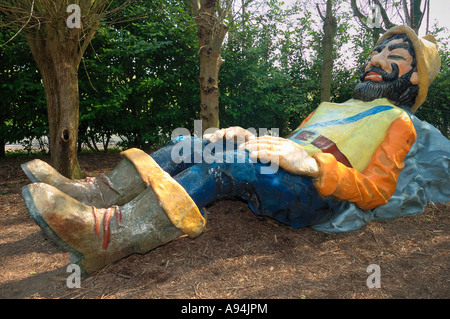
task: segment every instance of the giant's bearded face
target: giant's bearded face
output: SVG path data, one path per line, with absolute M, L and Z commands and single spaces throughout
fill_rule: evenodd
M 411 43 L 404 34 L 398 34 L 378 44 L 373 50 L 369 61 L 363 68 L 360 78 L 360 82 L 355 88 L 353 98 L 364 101 L 371 101 L 378 98 L 388 98 L 394 105 L 410 107 L 414 104 L 418 89 L 418 77 L 414 49 Z

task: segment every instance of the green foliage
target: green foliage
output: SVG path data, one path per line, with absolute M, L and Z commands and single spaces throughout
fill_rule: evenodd
M 15 41 L 11 42 L 6 45 L 0 47 L 0 148 L 0 155 L 4 156 L 4 144 L 30 141 L 35 138 L 39 138 L 48 134 L 47 114 L 44 91 L 40 80 L 40 76 L 36 65 L 33 60 L 32 56 L 27 43 L 23 38 L 16 37 Z M 14 34 L 12 31 L 0 29 L 0 44 L 6 43 Z
M 105 141 L 115 133 L 124 138 L 124 147 L 141 147 L 159 145 L 167 141 L 174 128 L 192 126 L 198 110 L 199 93 L 196 81 L 198 74 L 197 51 L 195 29 L 191 27 L 194 23 L 188 12 L 189 7 L 182 1 L 168 1 L 164 5 L 150 1 L 140 1 L 141 5 L 129 8 L 127 16 L 146 15 L 143 19 L 133 21 L 127 25 L 113 25 L 102 28 L 94 39 L 90 50 L 86 53 L 83 67 L 87 72 L 80 72 L 80 91 L 81 95 L 80 108 L 80 139 L 86 142 L 101 139 Z
M 284 73 L 275 66 L 276 57 L 273 53 L 276 44 L 272 41 L 272 35 L 277 33 L 276 12 L 269 14 L 252 17 L 247 15 L 246 19 L 252 18 L 256 20 L 256 24 L 246 24 L 230 29 L 230 38 L 222 54 L 224 62 L 221 68 L 219 86 L 221 91 L 220 108 L 220 120 L 223 127 L 234 125 L 257 128 L 278 128 L 282 130 L 288 117 L 287 106 L 283 92 L 289 84 L 289 75 Z

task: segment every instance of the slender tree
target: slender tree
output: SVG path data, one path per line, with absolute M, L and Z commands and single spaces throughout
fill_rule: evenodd
M 193 11 L 198 30 L 197 36 L 199 43 L 200 67 L 199 83 L 201 95 L 200 113 L 200 117 L 202 121 L 202 130 L 213 127 L 219 128 L 219 98 L 220 94 L 218 85 L 219 81 L 219 72 L 222 62 L 221 54 L 223 42 L 228 31 L 228 26 L 223 22 L 232 8 L 233 0 L 192 0 Z
M 327 0 L 326 5 L 326 14 L 324 17 L 318 5 L 317 6 L 318 11 L 323 21 L 323 26 L 324 36 L 322 42 L 323 61 L 322 65 L 321 78 L 321 87 L 320 91 L 321 93 L 320 102 L 326 102 L 330 101 L 331 89 L 331 80 L 333 64 L 333 42 L 337 29 L 337 23 L 336 19 L 333 15 L 332 8 L 332 0 Z
M 14 37 L 21 34 L 25 37 L 41 73 L 46 97 L 50 136 L 49 140 L 52 165 L 62 174 L 70 178 L 81 178 L 82 174 L 77 157 L 77 149 L 79 114 L 78 70 L 83 54 L 97 30 L 102 20 L 123 9 L 132 0 L 123 0 L 112 9 L 113 0 L 8 0 L 0 2 L 0 12 L 4 18 L 0 21 L 0 26 L 8 27 L 16 31 Z

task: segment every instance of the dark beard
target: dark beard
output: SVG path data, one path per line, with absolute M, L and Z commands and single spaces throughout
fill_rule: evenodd
M 353 98 L 367 102 L 380 98 L 386 98 L 395 102 L 396 105 L 400 105 L 410 107 L 413 105 L 416 97 L 418 88 L 416 85 L 412 85 L 410 81 L 411 76 L 414 71 L 414 69 L 400 77 L 398 77 L 399 71 L 398 67 L 394 62 L 392 65 L 393 72 L 389 73 L 377 67 L 373 67 L 368 70 L 361 73 L 360 80 L 361 82 L 357 84 L 354 90 Z M 382 81 L 380 82 L 369 81 L 363 82 L 365 77 L 370 72 L 374 72 L 379 73 L 382 77 Z

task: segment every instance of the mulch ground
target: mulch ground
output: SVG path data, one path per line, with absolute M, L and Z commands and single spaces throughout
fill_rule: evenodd
M 132 255 L 106 267 L 81 281 L 81 288 L 67 288 L 69 255 L 44 237 L 40 229 L 29 216 L 21 196 L 21 188 L 29 182 L 19 165 L 33 158 L 9 157 L 0 161 L 0 298 L 78 298 L 108 298 L 115 299 L 162 298 L 167 299 L 192 298 L 241 299 L 252 298 L 275 299 L 331 299 L 433 298 L 444 299 L 450 297 L 450 203 L 429 205 L 422 214 L 388 221 L 376 221 L 361 229 L 346 233 L 328 234 L 310 229 L 293 229 L 266 218 L 259 218 L 252 214 L 244 202 L 228 199 L 215 202 L 209 207 L 207 230 L 195 239 L 183 237 L 143 255 Z M 100 152 L 79 155 L 80 164 L 86 176 L 95 176 L 102 172 L 107 173 L 115 167 L 120 159 L 118 152 Z M 366 281 L 371 274 L 367 270 L 372 263 L 380 266 L 381 288 L 369 288 Z M 49 157 L 43 156 L 43 160 L 49 161 Z

